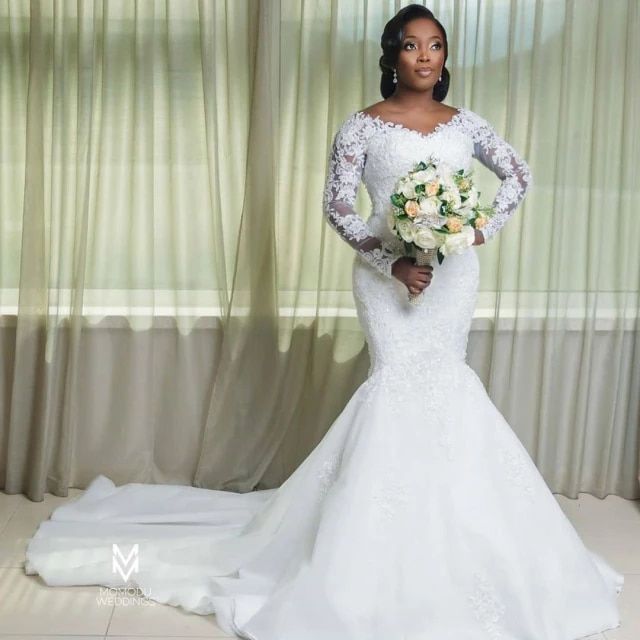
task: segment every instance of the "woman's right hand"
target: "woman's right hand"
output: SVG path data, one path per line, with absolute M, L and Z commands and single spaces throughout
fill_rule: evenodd
M 414 264 L 414 260 L 407 256 L 403 256 L 392 263 L 392 275 L 405 284 L 409 292 L 417 294 L 424 290 L 431 283 L 433 268 L 431 265 L 419 266 Z

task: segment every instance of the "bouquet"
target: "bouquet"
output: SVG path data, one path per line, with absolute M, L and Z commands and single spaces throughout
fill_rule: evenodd
M 471 171 L 460 170 L 455 171 L 445 163 L 429 159 L 416 164 L 412 170 L 398 180 L 391 198 L 392 207 L 388 214 L 387 219 L 391 231 L 403 241 L 407 255 L 415 258 L 416 265 L 429 265 L 436 255 L 440 265 L 446 256 L 465 252 L 475 242 L 475 229 L 482 229 L 495 212 L 493 207 L 479 205 L 480 192 L 474 186 Z M 409 293 L 409 302 L 416 304 L 420 299 L 422 294 Z

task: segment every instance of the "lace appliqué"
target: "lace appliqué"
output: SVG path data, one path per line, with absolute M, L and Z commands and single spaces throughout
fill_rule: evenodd
M 473 608 L 476 617 L 488 634 L 491 639 L 498 640 L 504 637 L 501 628 L 501 621 L 506 610 L 505 606 L 501 601 L 495 589 L 485 575 L 479 572 L 474 572 L 474 591 L 468 598 Z
M 356 198 L 366 159 L 366 139 L 374 130 L 370 123 L 360 122 L 352 116 L 343 122 L 334 138 L 327 166 L 327 173 L 323 195 L 323 208 L 324 214 L 331 227 L 368 263 L 387 278 L 392 278 L 392 263 L 404 254 L 396 250 L 392 244 L 372 235 L 365 221 L 354 208 Z
M 409 487 L 405 484 L 397 480 L 391 479 L 386 481 L 384 485 L 379 486 L 374 492 L 373 497 L 377 516 L 381 522 L 387 522 L 393 519 L 399 509 L 405 507 L 409 502 Z
M 370 234 L 361 217 L 356 214 L 348 214 L 331 220 L 332 224 L 340 234 L 351 240 L 360 241 L 370 237 Z
M 373 249 L 369 251 L 362 252 L 361 255 L 366 261 L 387 277 L 393 277 L 391 269 L 393 262 L 400 257 L 399 254 L 395 253 L 389 246 L 383 245 L 382 247 Z
M 428 353 L 414 353 L 406 356 L 402 363 L 375 366 L 364 384 L 364 399 L 379 393 L 385 400 L 384 405 L 399 425 L 407 422 L 407 406 L 412 408 L 411 413 L 415 428 L 433 429 L 439 450 L 449 462 L 455 459 L 454 441 L 452 435 L 454 424 L 454 409 L 448 402 L 444 389 L 456 387 L 459 383 L 454 363 L 443 352 L 435 351 Z
M 503 466 L 512 485 L 519 487 L 526 497 L 527 496 L 532 501 L 535 495 L 529 465 L 524 453 L 511 446 L 505 445 L 499 446 L 498 451 L 499 459 Z
M 323 499 L 336 478 L 339 465 L 339 454 L 335 454 L 323 462 L 317 473 L 318 485 L 318 498 Z

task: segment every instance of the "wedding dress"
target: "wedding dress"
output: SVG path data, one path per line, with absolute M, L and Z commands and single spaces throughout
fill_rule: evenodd
M 474 157 L 495 172 L 502 181 L 493 203 L 498 213 L 482 231 L 489 240 L 511 216 L 532 180 L 528 166 L 479 114 L 463 108 L 428 134 L 361 112 L 352 113 L 338 129 L 330 152 L 323 204 L 328 223 L 355 249 L 352 274 L 355 305 L 371 354 L 369 373 L 315 449 L 279 488 L 243 493 L 180 486 L 131 483 L 118 487 L 104 475 L 97 476 L 81 496 L 57 508 L 29 541 L 24 571 L 41 576 L 48 585 L 138 586 L 150 599 L 201 614 L 215 613 L 219 625 L 228 633 L 255 640 L 572 640 L 620 626 L 617 600 L 625 579 L 582 542 L 514 432 L 491 401 L 481 381 L 464 360 L 478 287 L 479 265 L 475 247 L 433 265 L 433 278 L 419 305 L 408 304 L 406 286 L 391 275 L 391 264 L 402 252 L 384 217 L 395 180 L 428 154 L 459 168 L 469 168 Z M 353 208 L 361 178 L 374 208 L 366 223 Z M 137 545 L 137 564 L 128 578 L 114 566 L 115 545 L 126 560 Z

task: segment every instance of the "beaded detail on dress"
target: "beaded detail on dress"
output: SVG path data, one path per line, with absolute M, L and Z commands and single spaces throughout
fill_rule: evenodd
M 377 487 L 373 495 L 376 510 L 376 514 L 379 519 L 381 524 L 394 518 L 398 511 L 408 504 L 411 488 L 396 478 L 383 476 L 386 482 Z
M 498 640 L 504 636 L 500 625 L 506 608 L 484 572 L 478 571 L 474 573 L 474 590 L 469 599 L 477 619 L 483 627 L 492 640 Z
M 530 464 L 524 452 L 519 451 L 508 445 L 503 445 L 498 448 L 498 453 L 499 459 L 512 486 L 517 487 L 529 500 L 533 500 L 534 496 L 534 492 L 531 475 Z
M 318 486 L 319 484 L 318 496 L 320 499 L 324 498 L 336 477 L 339 464 L 339 456 L 336 453 L 322 463 L 318 472 Z

